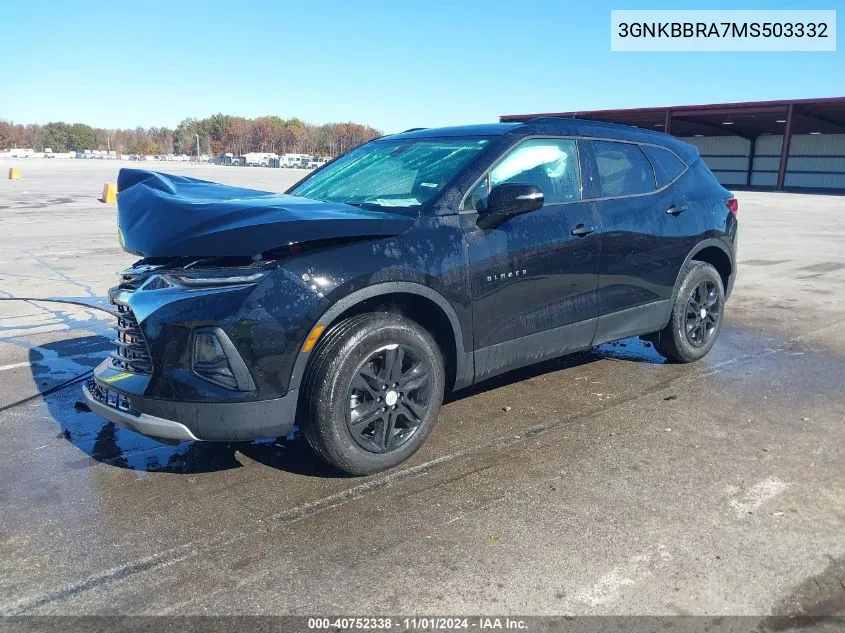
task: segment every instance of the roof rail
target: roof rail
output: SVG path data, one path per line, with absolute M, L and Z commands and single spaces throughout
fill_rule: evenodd
M 429 128 L 421 127 L 413 127 L 415 128 L 410 128 L 400 133 L 405 133 L 415 131 L 424 130 Z
M 532 123 L 536 124 L 551 123 L 576 120 L 585 122 L 591 125 L 598 125 L 610 128 L 622 128 L 639 127 L 626 123 L 620 123 L 611 121 L 607 121 L 599 119 L 591 119 L 584 117 L 579 113 L 563 117 L 549 116 L 542 116 L 529 119 L 524 122 L 526 124 Z M 646 131 L 653 132 L 661 132 L 658 130 L 653 130 L 646 128 L 639 128 Z
M 573 115 L 564 117 L 560 116 L 540 116 L 531 118 L 526 120 L 525 123 L 535 123 L 552 122 L 556 122 L 562 120 L 569 120 L 573 119 L 580 118 L 573 114 Z

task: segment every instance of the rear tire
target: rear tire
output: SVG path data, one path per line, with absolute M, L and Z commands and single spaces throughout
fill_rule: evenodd
M 384 313 L 369 313 L 350 317 L 337 324 L 318 343 L 306 371 L 299 412 L 299 424 L 309 445 L 323 460 L 352 475 L 365 475 L 388 469 L 406 460 L 418 450 L 433 428 L 443 399 L 445 379 L 442 355 L 432 335 L 417 323 L 398 314 Z
M 708 353 L 715 343 L 721 329 L 724 314 L 725 296 L 721 277 L 713 266 L 705 262 L 692 260 L 686 265 L 680 276 L 681 282 L 675 297 L 669 323 L 663 329 L 644 338 L 653 343 L 656 350 L 663 356 L 675 362 L 686 363 L 698 361 Z

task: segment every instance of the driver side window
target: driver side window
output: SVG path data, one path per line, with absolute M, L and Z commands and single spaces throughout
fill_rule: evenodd
M 469 195 L 464 204 L 464 210 L 483 211 L 486 207 L 486 198 L 491 188 L 503 183 L 531 184 L 538 187 L 544 195 L 545 205 L 581 199 L 581 193 L 575 140 L 569 139 L 528 139 L 509 151 Z
M 469 194 L 464 201 L 463 210 L 468 211 L 473 211 L 482 212 L 486 210 L 486 200 L 489 194 L 489 173 L 481 181 Z

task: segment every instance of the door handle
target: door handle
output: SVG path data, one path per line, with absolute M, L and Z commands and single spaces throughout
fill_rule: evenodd
M 666 213 L 671 215 L 676 216 L 680 214 L 686 210 L 686 207 L 677 207 L 673 204 L 666 209 Z
M 582 224 L 578 224 L 575 228 L 571 230 L 571 235 L 579 237 L 583 237 L 591 233 L 596 231 L 598 227 L 594 226 L 590 226 Z

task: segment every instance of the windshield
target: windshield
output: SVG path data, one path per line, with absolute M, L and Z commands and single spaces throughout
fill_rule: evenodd
M 328 202 L 340 202 L 373 209 L 390 208 L 391 210 L 420 207 L 441 191 L 463 167 L 467 165 L 489 143 L 489 139 L 472 138 L 468 139 L 447 138 L 443 139 L 395 140 L 386 139 L 367 144 L 343 156 L 291 190 L 290 194 Z

